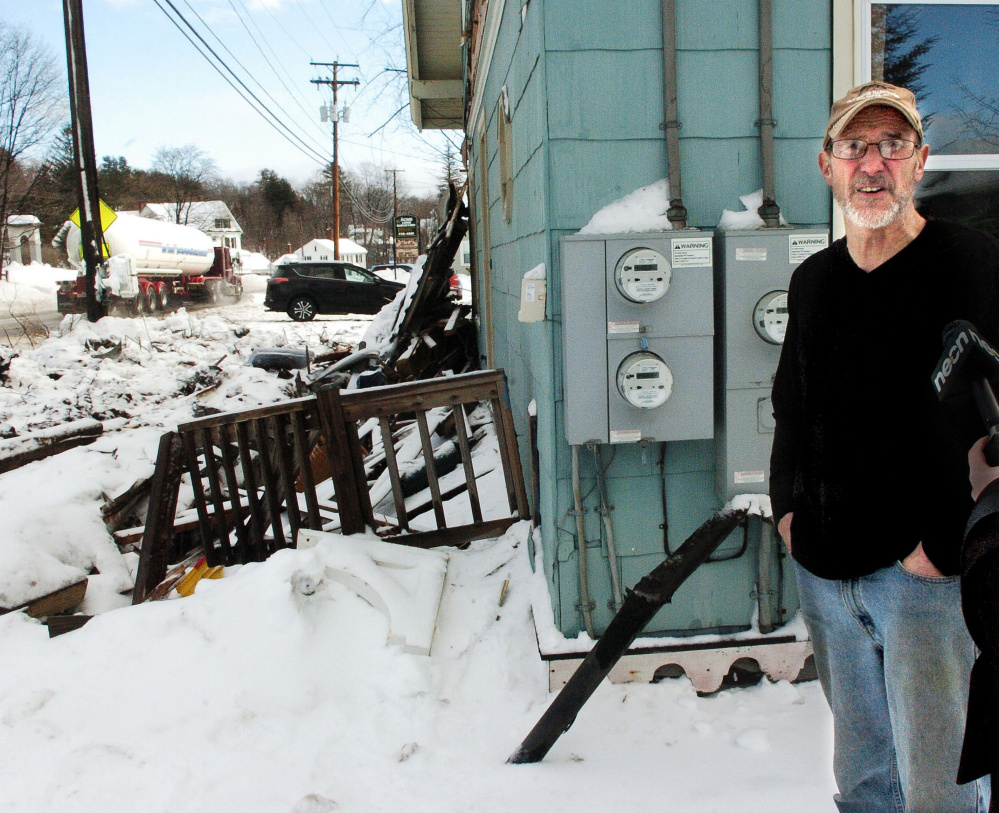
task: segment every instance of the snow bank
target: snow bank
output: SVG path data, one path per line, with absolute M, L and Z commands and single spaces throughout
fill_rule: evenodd
M 651 184 L 640 188 L 600 209 L 578 233 L 583 234 L 602 234 L 659 231 L 673 229 L 666 215 L 669 204 L 669 188 L 667 179 L 663 179 Z
M 410 655 L 386 642 L 386 617 L 336 581 L 309 597 L 293 589 L 293 575 L 311 563 L 312 551 L 283 550 L 264 563 L 229 569 L 222 580 L 200 583 L 193 597 L 104 613 L 76 632 L 49 641 L 44 627 L 19 614 L 0 617 L 0 807 L 7 813 L 91 813 L 98 810 L 139 810 L 149 813 L 240 811 L 244 813 L 367 813 L 528 810 L 568 813 L 582 809 L 669 809 L 687 813 L 832 811 L 831 724 L 818 685 L 767 684 L 699 699 L 685 678 L 649 685 L 601 685 L 540 765 L 504 764 L 552 700 L 533 636 L 526 523 L 517 524 L 502 539 L 481 541 L 451 553 L 445 592 L 431 656 Z

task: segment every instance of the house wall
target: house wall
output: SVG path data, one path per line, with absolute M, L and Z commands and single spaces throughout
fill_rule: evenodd
M 473 240 L 485 362 L 506 369 L 525 471 L 529 471 L 527 416 L 531 399 L 537 406 L 539 465 L 538 505 L 545 570 L 559 627 L 570 637 L 582 628 L 578 588 L 578 551 L 571 485 L 571 450 L 564 438 L 562 391 L 562 323 L 562 275 L 559 239 L 580 229 L 599 208 L 667 175 L 663 122 L 661 15 L 659 0 L 640 0 L 612 6 L 598 0 L 512 0 L 489 3 L 493 11 L 502 5 L 502 19 L 488 65 L 479 67 L 476 101 L 469 127 Z M 739 197 L 762 187 L 759 150 L 757 3 L 753 0 L 677 0 L 679 107 L 684 199 L 691 226 L 713 230 L 724 209 L 742 210 Z M 815 165 L 831 97 L 831 24 L 829 3 L 816 0 L 774 0 L 774 103 L 778 202 L 786 218 L 796 225 L 829 227 L 831 200 Z M 664 522 L 672 550 L 720 505 L 714 489 L 714 441 L 704 440 L 663 444 L 619 444 L 603 449 L 622 583 L 629 587 L 664 558 Z M 747 627 L 752 615 L 757 552 L 751 548 L 742 557 L 702 567 L 648 629 L 675 632 L 730 631 Z M 589 579 L 598 633 L 612 617 L 607 555 L 596 505 L 593 452 L 581 449 Z M 504 220 L 498 148 L 498 101 L 505 85 L 510 102 L 513 145 L 513 205 L 511 222 Z M 547 317 L 542 323 L 517 322 L 522 275 L 540 263 L 547 265 Z M 722 551 L 738 552 L 742 537 L 725 542 Z

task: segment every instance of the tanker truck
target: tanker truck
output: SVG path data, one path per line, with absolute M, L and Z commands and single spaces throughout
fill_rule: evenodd
M 104 236 L 109 256 L 97 284 L 99 298 L 111 307 L 123 308 L 130 312 L 152 312 L 166 310 L 185 302 L 199 300 L 214 303 L 238 300 L 242 293 L 242 284 L 235 271 L 229 248 L 215 246 L 207 235 L 195 228 L 122 213 L 105 229 Z M 70 264 L 78 269 L 78 279 L 62 283 L 57 293 L 57 308 L 60 313 L 80 313 L 86 310 L 85 272 L 80 245 L 80 228 L 68 220 L 52 242 L 55 246 L 65 245 Z

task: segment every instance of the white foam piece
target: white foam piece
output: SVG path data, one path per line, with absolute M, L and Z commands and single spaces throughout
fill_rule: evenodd
M 428 655 L 432 644 L 447 570 L 448 554 L 442 551 L 420 549 L 386 542 L 372 536 L 354 535 L 350 537 L 307 529 L 300 529 L 296 546 L 300 549 L 315 548 L 325 566 L 324 578 L 335 580 L 348 587 L 385 615 L 389 623 L 388 643 L 401 645 L 407 653 Z

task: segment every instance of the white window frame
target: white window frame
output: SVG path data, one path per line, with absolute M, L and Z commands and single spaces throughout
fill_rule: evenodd
M 999 5 L 999 0 L 854 0 L 855 41 L 858 45 L 855 54 L 857 60 L 855 64 L 856 85 L 871 80 L 872 39 L 871 22 L 871 6 L 876 3 L 882 5 L 971 5 L 976 6 Z M 926 171 L 938 171 L 995 170 L 999 169 L 999 152 L 991 154 L 935 155 L 931 152 L 925 167 Z

